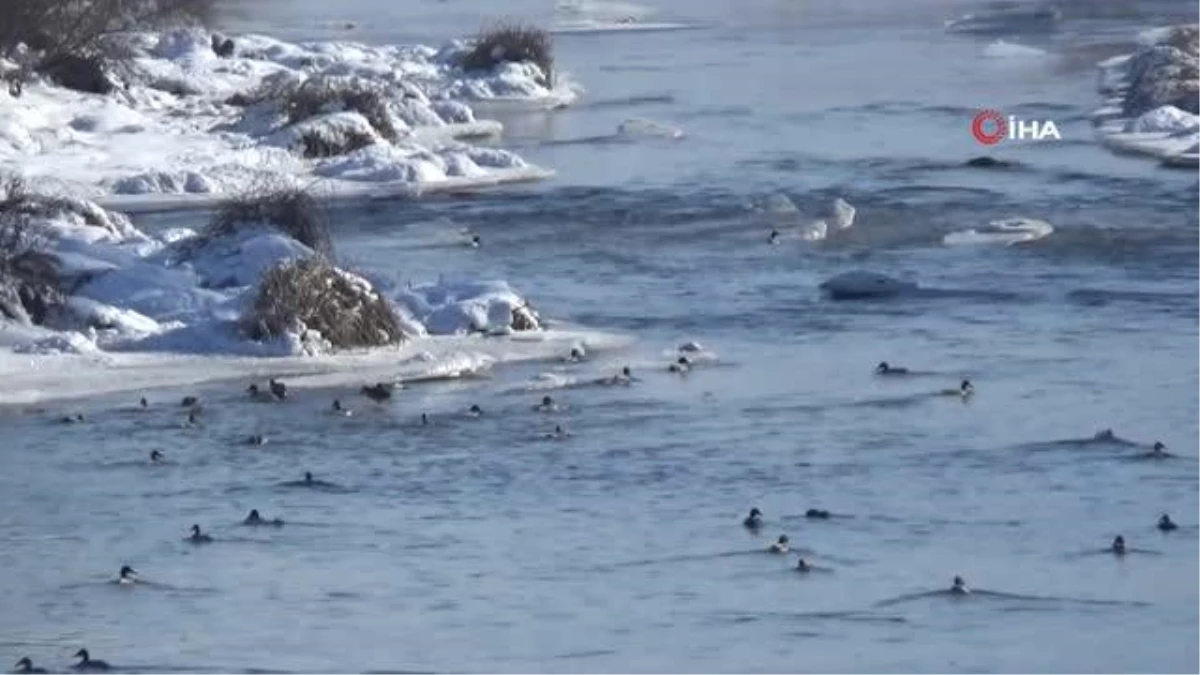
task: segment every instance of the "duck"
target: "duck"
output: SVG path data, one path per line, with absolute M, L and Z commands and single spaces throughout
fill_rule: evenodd
M 785 535 L 780 535 L 776 542 L 772 543 L 768 548 L 768 552 L 778 554 L 788 553 L 789 549 L 789 538 Z
M 273 526 L 278 527 L 283 526 L 284 521 L 278 518 L 270 519 L 263 519 L 257 509 L 252 509 L 247 516 L 241 523 L 249 526 Z
M 949 593 L 953 595 L 968 595 L 970 591 L 965 583 L 963 577 L 956 575 L 953 579 L 952 585 L 949 590 Z
M 1155 441 L 1151 449 L 1144 454 L 1145 457 L 1157 459 L 1171 457 L 1171 453 L 1167 452 L 1167 447 L 1160 441 Z
M 781 235 L 779 231 L 773 229 L 770 233 L 768 237 L 768 244 L 773 245 L 778 244 L 780 240 Z
M 392 391 L 393 387 L 389 384 L 380 382 L 369 386 L 363 386 L 360 391 L 364 395 L 377 403 L 381 403 L 390 399 L 392 395 Z
M 72 666 L 72 669 L 86 671 L 106 671 L 110 669 L 109 664 L 104 661 L 91 659 L 89 652 L 86 648 L 81 648 L 75 653 L 74 657 L 81 660 Z
M 875 373 L 879 375 L 904 375 L 909 373 L 908 368 L 891 366 L 888 362 L 882 361 L 876 366 Z
M 1159 530 L 1164 532 L 1171 531 L 1178 529 L 1178 525 L 1172 521 L 1168 514 L 1164 513 L 1158 521 L 1157 526 Z
M 796 568 L 798 572 L 805 573 L 811 572 L 814 568 L 804 557 L 800 557 L 797 564 Z
M 280 400 L 286 399 L 287 392 L 287 388 L 285 384 L 271 377 L 268 382 L 269 390 L 273 396 Z
M 569 362 L 580 362 L 584 360 L 585 354 L 583 348 L 576 346 L 577 347 L 572 347 L 566 359 Z
M 1120 556 L 1125 555 L 1127 551 L 1125 540 L 1123 536 L 1117 535 L 1110 546 L 1110 551 L 1114 554 Z
M 352 411 L 344 407 L 340 400 L 341 399 L 334 399 L 331 405 L 331 412 L 334 414 L 348 417 L 352 415 Z
M 420 417 L 422 426 L 426 426 L 429 425 L 430 421 L 427 413 L 422 412 Z
M 668 366 L 668 371 L 673 373 L 684 374 L 690 370 L 692 363 L 686 356 L 680 356 L 677 360 Z
M 539 405 L 534 406 L 534 410 L 540 412 L 555 412 L 558 408 L 551 396 L 544 395 Z
M 570 435 L 561 425 L 556 425 L 553 431 L 544 435 L 545 439 L 556 440 L 566 438 Z
M 828 519 L 832 516 L 829 511 L 821 509 L 810 508 L 805 513 L 805 517 L 811 519 Z
M 149 407 L 149 405 L 148 401 L 146 397 L 141 397 L 139 401 L 140 407 L 144 409 Z
M 198 414 L 193 410 L 189 411 L 183 426 L 188 427 L 193 427 L 198 426 Z
M 1115 439 L 1115 432 L 1110 427 L 1096 432 L 1093 437 L 1093 440 L 1100 441 L 1111 441 Z
M 245 440 L 245 444 L 253 446 L 262 446 L 268 443 L 268 439 L 265 435 L 258 434 L 249 436 Z
M 748 529 L 753 530 L 758 530 L 762 525 L 762 512 L 757 507 L 753 507 L 750 511 L 748 516 L 743 521 L 743 526 Z
M 182 407 L 193 407 L 199 404 L 199 397 L 189 395 L 182 398 L 180 405 Z
M 190 529 L 191 534 L 186 540 L 191 543 L 198 544 L 210 543 L 214 540 L 210 535 L 202 533 L 199 524 L 193 524 Z
M 940 392 L 941 395 L 948 396 L 958 396 L 965 399 L 971 397 L 974 393 L 974 388 L 972 383 L 969 380 L 965 379 L 961 381 L 959 388 L 955 389 L 945 389 Z
M 36 667 L 35 668 L 30 657 L 26 656 L 16 662 L 14 668 L 16 673 L 30 674 L 32 673 L 43 674 L 47 672 L 45 669 Z
M 138 583 L 137 572 L 131 566 L 125 565 L 120 568 L 117 583 L 121 585 L 132 585 Z
M 477 404 L 473 404 L 468 408 L 467 414 L 472 417 L 479 417 L 483 415 L 483 411 L 481 407 Z
M 59 421 L 64 424 L 82 423 L 85 419 L 82 413 L 76 413 L 78 414 L 63 416 Z
M 155 449 L 149 453 L 149 461 L 153 464 L 157 464 L 162 463 L 165 459 L 164 453 L 159 450 Z

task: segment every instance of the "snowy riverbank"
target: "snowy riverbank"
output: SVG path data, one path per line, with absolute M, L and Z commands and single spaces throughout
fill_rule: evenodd
M 225 38 L 197 30 L 122 35 L 114 48 L 123 55 L 105 68 L 107 93 L 80 93 L 39 78 L 27 83 L 22 92 L 0 91 L 0 163 L 16 166 L 34 188 L 98 200 L 125 209 L 164 203 L 199 205 L 262 183 L 316 185 L 329 196 L 409 194 L 550 177 L 553 172 L 529 164 L 511 152 L 468 142 L 500 135 L 500 123 L 476 118 L 472 102 L 495 101 L 537 109 L 570 104 L 579 91 L 562 76 L 552 89 L 538 66 L 530 63 L 503 63 L 491 70 L 464 72 L 457 64 L 468 44 L 458 41 L 439 49 L 423 46 L 374 46 L 345 42 L 291 44 L 256 34 Z M 0 70 L 13 70 L 17 64 L 0 62 Z
M 1099 90 L 1106 98 L 1104 106 L 1095 111 L 1092 117 L 1102 142 L 1115 151 L 1146 155 L 1173 166 L 1196 166 L 1200 159 L 1200 43 L 1196 25 L 1147 30 L 1138 37 L 1142 47 L 1134 53 L 1116 56 L 1100 63 Z

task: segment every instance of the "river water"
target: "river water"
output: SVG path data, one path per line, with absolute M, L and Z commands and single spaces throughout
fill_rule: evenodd
M 129 394 L 70 403 L 89 423 L 58 425 L 66 404 L 1 416 L 0 653 L 62 668 L 80 645 L 125 671 L 715 671 L 1196 672 L 1198 663 L 1197 435 L 1197 176 L 1102 150 L 1085 116 L 1096 105 L 1094 61 L 1125 50 L 1138 30 L 1166 22 L 1155 17 L 1074 18 L 1061 34 L 1031 43 L 1045 56 L 996 56 L 984 40 L 944 35 L 939 24 L 966 2 L 705 2 L 668 7 L 664 13 L 704 23 L 700 30 L 559 37 L 559 67 L 588 89 L 579 106 L 550 113 L 506 114 L 505 146 L 560 174 L 547 184 L 478 195 L 345 208 L 334 213 L 337 245 L 346 262 L 395 283 L 446 276 L 507 279 L 561 324 L 624 337 L 578 365 L 544 360 L 496 367 L 490 378 L 412 386 L 383 407 L 356 396 L 357 384 L 296 380 L 285 405 L 246 405 L 240 381 L 150 392 L 151 409 L 132 412 Z M 288 37 L 331 38 L 348 19 L 361 26 L 354 39 L 434 42 L 471 31 L 497 10 L 483 1 L 322 3 L 272 0 L 231 21 Z M 821 242 L 765 240 L 775 221 L 752 208 L 775 193 L 816 214 L 837 196 L 857 207 L 856 225 Z M 835 303 L 818 294 L 821 280 L 855 267 L 885 272 L 939 291 L 919 298 Z M 1055 122 L 1063 140 L 981 148 L 967 130 L 981 108 Z M 1049 221 L 1055 233 L 1023 246 L 942 246 L 942 236 L 1015 215 Z M 619 123 L 641 117 L 684 130 L 684 139 L 615 137 Z M 696 340 L 711 354 L 684 377 L 665 371 L 679 344 Z M 824 572 L 799 574 L 795 557 L 764 552 L 780 533 Z M 199 428 L 181 427 L 177 399 L 198 393 L 207 404 Z M 586 386 L 629 363 L 640 381 L 629 387 Z M 999 172 L 960 166 L 981 153 L 1022 162 Z M 251 507 L 288 522 L 280 529 L 237 526 Z M 108 583 L 123 563 L 154 583 L 131 589 Z M 946 588 L 957 573 L 983 593 L 902 597 Z M 881 359 L 928 373 L 918 377 L 874 377 Z M 965 377 L 976 385 L 973 399 L 931 396 Z M 550 3 L 506 3 L 505 15 L 543 17 Z M 445 244 L 461 226 L 482 234 L 479 250 Z M 308 469 L 335 488 L 283 487 Z M 181 540 L 196 522 L 217 540 L 199 548 Z M 1103 427 L 1141 445 L 1084 442 Z M 1100 552 L 1120 533 L 1134 550 L 1123 558 Z M 183 213 L 142 221 L 150 229 L 195 221 Z M 750 506 L 766 513 L 759 533 L 740 526 Z M 335 396 L 356 408 L 352 418 L 325 414 Z M 1185 3 L 1145 3 L 1146 11 L 1192 11 Z M 1182 527 L 1165 535 L 1154 524 L 1167 511 Z M 1138 458 L 1157 439 L 1174 457 Z M 562 406 L 550 414 L 531 410 L 548 393 Z M 144 458 L 157 447 L 170 461 L 153 467 Z M 846 517 L 806 519 L 810 507 Z M 557 423 L 571 435 L 544 439 Z

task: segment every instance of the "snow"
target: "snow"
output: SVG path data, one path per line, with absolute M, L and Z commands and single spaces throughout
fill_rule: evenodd
M 1167 105 L 1148 112 L 1128 122 L 1125 127 L 1125 131 L 1129 133 L 1173 133 L 1197 130 L 1200 126 L 1200 117 L 1179 109 L 1173 106 Z
M 108 96 L 79 93 L 38 81 L 28 83 L 19 98 L 0 91 L 0 161 L 18 167 L 31 186 L 82 196 L 125 208 L 203 205 L 262 181 L 309 183 L 318 177 L 323 192 L 333 195 L 400 195 L 547 178 L 553 172 L 516 160 L 495 164 L 483 163 L 464 150 L 463 139 L 497 136 L 503 129 L 498 121 L 477 118 L 472 106 L 493 102 L 505 107 L 560 107 L 574 101 L 581 90 L 562 74 L 560 87 L 548 88 L 536 64 L 505 63 L 488 72 L 463 72 L 454 60 L 471 46 L 459 40 L 440 50 L 422 46 L 375 46 L 346 42 L 289 43 L 260 35 L 232 36 L 235 54 L 225 59 L 214 54 L 211 34 L 194 29 L 158 33 L 138 33 L 120 37 L 130 58 L 114 66 L 112 76 L 121 86 Z M 340 108 L 337 102 L 292 125 L 271 99 L 254 105 L 252 93 L 264 85 L 309 81 L 369 89 L 383 96 L 387 120 L 399 137 L 386 137 L 360 112 Z M 370 166 L 352 170 L 355 160 L 331 168 L 329 158 L 303 157 L 303 137 L 307 134 L 338 142 L 353 133 L 357 146 L 368 141 L 374 150 L 361 156 Z M 237 95 L 253 104 L 235 105 L 229 100 Z M 464 151 L 475 166 L 462 162 Z

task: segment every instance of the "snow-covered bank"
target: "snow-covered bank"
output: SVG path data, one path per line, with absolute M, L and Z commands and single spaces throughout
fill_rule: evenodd
M 503 63 L 490 70 L 465 72 L 457 65 L 467 43 L 457 42 L 440 49 L 422 46 L 374 46 L 345 42 L 291 44 L 256 34 L 217 39 L 202 30 L 179 30 L 160 34 L 145 33 L 119 36 L 122 58 L 107 69 L 115 90 L 107 94 L 79 93 L 40 79 L 27 83 L 19 95 L 0 91 L 0 161 L 17 166 L 33 186 L 131 207 L 168 195 L 189 204 L 209 202 L 257 183 L 315 184 L 330 195 L 413 195 L 434 190 L 542 179 L 553 174 L 503 150 L 472 145 L 463 140 L 500 133 L 500 123 L 477 119 L 469 103 L 494 100 L 533 107 L 562 106 L 574 100 L 578 90 L 561 77 L 562 85 L 549 89 L 537 64 Z M 16 67 L 0 62 L 0 71 Z
M 250 365 L 262 371 L 283 367 L 323 373 L 369 366 L 378 381 L 381 370 L 397 369 L 404 360 L 419 356 L 424 362 L 405 369 L 408 377 L 451 370 L 464 373 L 507 359 L 550 358 L 583 341 L 593 348 L 611 338 L 574 331 L 547 330 L 527 300 L 504 281 L 438 281 L 404 287 L 387 278 L 331 267 L 322 254 L 331 246 L 318 228 L 302 222 L 288 228 L 254 220 L 256 215 L 271 211 L 255 205 L 241 208 L 246 217 L 219 219 L 199 230 L 175 229 L 154 237 L 135 228 L 127 218 L 82 200 L 49 198 L 18 191 L 9 184 L 0 196 L 0 243 L 17 241 L 8 234 L 21 231 L 20 243 L 0 250 L 0 372 L 7 382 L 0 401 L 28 401 L 51 395 L 76 395 L 242 376 Z M 263 291 L 280 273 L 308 260 L 315 271 L 293 287 L 319 307 L 287 313 L 309 300 L 289 300 L 286 293 Z M 364 342 L 334 335 L 347 329 L 369 338 Z M 394 330 L 396 334 L 370 337 L 377 330 Z M 381 322 L 368 311 L 393 317 Z M 356 345 L 382 345 L 366 350 Z
M 1200 30 L 1193 25 L 1148 30 L 1138 37 L 1144 46 L 1134 53 L 1110 58 L 1100 63 L 1098 89 L 1106 97 L 1105 104 L 1094 112 L 1092 117 L 1102 142 L 1114 151 L 1147 155 L 1173 166 L 1195 166 L 1199 158 L 1196 147 L 1200 139 Z

